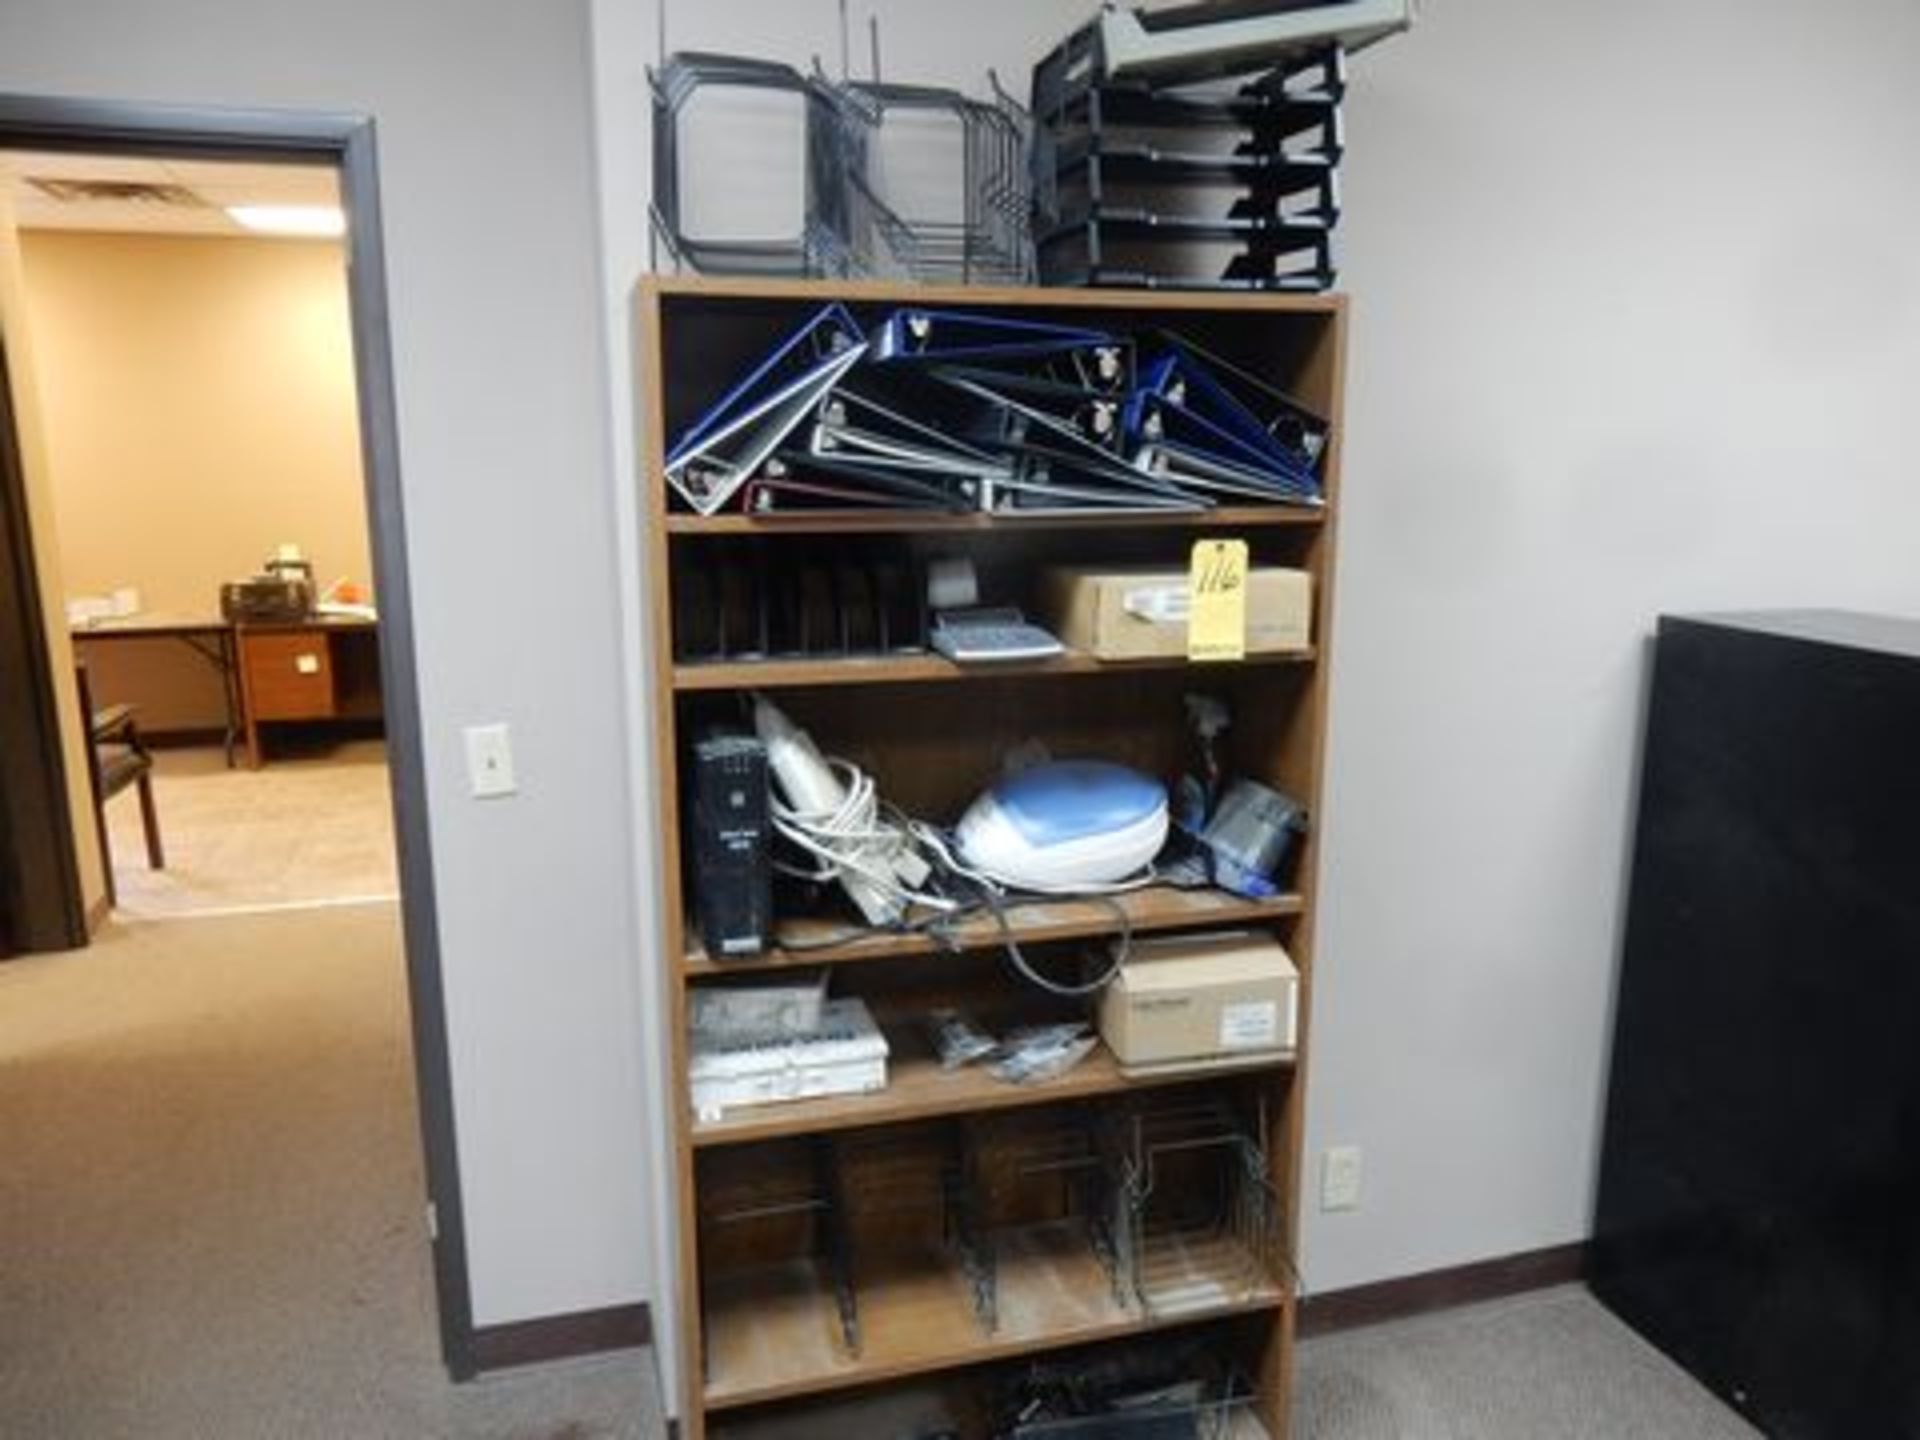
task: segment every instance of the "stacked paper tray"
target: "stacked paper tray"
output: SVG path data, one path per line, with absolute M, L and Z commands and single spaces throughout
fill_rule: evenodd
M 1345 54 L 1337 42 L 1228 74 L 1206 69 L 1120 76 L 1111 72 L 1097 21 L 1036 66 L 1033 85 L 1036 250 L 1043 283 L 1213 289 L 1322 290 L 1336 278 L 1331 239 L 1339 214 L 1338 167 L 1343 147 L 1340 107 L 1345 87 Z
M 727 1109 L 792 1100 L 877 1091 L 886 1088 L 888 1045 L 862 999 L 844 998 L 824 1002 L 817 1027 L 807 1031 L 755 1035 L 691 1029 L 689 1070 L 692 1106 L 700 1118 L 716 1118 Z

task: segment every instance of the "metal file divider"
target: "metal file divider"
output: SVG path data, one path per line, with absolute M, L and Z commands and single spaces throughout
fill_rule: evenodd
M 724 1230 L 758 1226 L 785 1235 L 796 1259 L 816 1266 L 822 1293 L 832 1295 L 841 1343 L 849 1359 L 863 1354 L 862 1278 L 918 1269 L 930 1283 L 959 1285 L 983 1334 L 1000 1331 L 1003 1263 L 1025 1234 L 1065 1231 L 1097 1261 L 1117 1306 L 1158 1318 L 1255 1299 L 1293 1284 L 1279 1197 L 1267 1175 L 1264 1108 L 1249 1122 L 1219 1097 L 1192 1101 L 1176 1091 L 1132 1101 L 1055 1108 L 813 1138 L 755 1165 L 750 1151 L 734 1152 L 702 1188 L 702 1248 L 713 1252 Z
M 838 116 L 829 90 L 787 65 L 738 56 L 701 52 L 679 52 L 648 74 L 653 106 L 654 194 L 649 206 L 653 237 L 676 263 L 702 272 L 799 276 L 845 276 L 867 273 L 846 242 L 846 180 L 839 170 L 845 151 L 837 136 Z M 772 240 L 694 236 L 687 227 L 685 175 L 681 166 L 682 144 L 688 138 L 687 109 L 696 94 L 727 89 L 792 94 L 800 100 L 806 168 L 803 207 L 789 235 Z
M 726 1153 L 708 1175 L 699 1216 L 700 1244 L 703 1252 L 714 1253 L 728 1248 L 721 1242 L 766 1237 L 787 1244 L 798 1234 L 804 1241 L 801 1258 L 814 1264 L 832 1292 L 841 1341 L 850 1354 L 860 1353 L 860 1325 L 857 1294 L 853 1282 L 851 1246 L 831 1141 L 818 1136 L 781 1147 L 784 1163 L 771 1163 L 745 1150 Z M 710 1307 L 702 1304 L 703 1326 Z
M 889 277 L 938 282 L 1019 284 L 1033 281 L 1035 264 L 1030 232 L 1029 118 L 1024 108 L 990 74 L 991 98 L 983 101 L 944 87 L 830 80 L 816 61 L 810 76 L 781 63 L 723 54 L 680 51 L 649 73 L 654 113 L 654 196 L 650 207 L 654 236 L 675 263 L 706 273 Z M 682 148 L 689 132 L 688 105 L 697 93 L 729 89 L 792 94 L 800 99 L 806 167 L 803 208 L 789 235 L 771 239 L 703 237 L 690 234 Z M 953 201 L 952 214 L 910 213 L 873 161 L 893 122 L 914 119 L 950 122 L 955 143 L 916 155 L 917 165 L 946 173 Z
M 968 1174 L 974 1189 L 978 1244 L 987 1264 L 982 1320 L 989 1333 L 1000 1327 L 997 1259 L 1023 1228 L 1060 1227 L 1078 1230 L 1107 1276 L 1115 1303 L 1125 1303 L 1126 1289 L 1119 1274 L 1105 1198 L 1116 1182 L 1111 1153 L 1102 1145 L 1093 1107 L 1067 1107 L 1011 1115 L 982 1117 L 962 1127 Z M 1038 1191 L 1051 1218 L 1036 1219 L 1030 1210 Z
M 1111 1115 L 1109 1137 L 1120 1179 L 1113 1196 L 1113 1227 L 1120 1274 L 1136 1302 L 1149 1314 L 1160 1315 L 1250 1298 L 1261 1291 L 1292 1284 L 1292 1262 L 1286 1251 L 1282 1205 L 1269 1177 L 1263 1136 L 1269 1133 L 1263 1104 L 1251 1126 L 1217 1095 L 1191 1099 L 1177 1091 L 1122 1108 Z M 1183 1178 L 1177 1188 L 1167 1182 L 1174 1172 Z
M 994 98 L 983 102 L 949 88 L 849 81 L 830 88 L 839 106 L 843 174 L 850 191 L 850 218 L 866 222 L 852 231 L 853 243 L 873 269 L 928 283 L 1022 284 L 1033 280 L 1034 263 L 1028 226 L 1028 118 L 1024 109 L 990 77 Z M 914 157 L 919 165 L 944 176 L 953 203 L 948 214 L 914 213 L 892 189 L 875 157 L 892 121 L 908 127 L 943 121 L 956 142 L 939 148 L 926 147 Z

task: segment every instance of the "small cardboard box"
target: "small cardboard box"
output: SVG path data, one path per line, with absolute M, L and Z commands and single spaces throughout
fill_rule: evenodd
M 1183 568 L 1049 567 L 1041 576 L 1039 611 L 1064 644 L 1102 659 L 1174 658 L 1187 654 L 1188 633 L 1189 575 Z M 1311 642 L 1311 576 L 1305 571 L 1264 565 L 1248 571 L 1246 606 L 1246 653 L 1263 654 L 1305 649 Z
M 1238 1064 L 1290 1055 L 1296 1045 L 1299 974 L 1278 941 L 1264 933 L 1232 932 L 1134 941 L 1131 956 L 1101 996 L 1098 1017 L 1101 1036 L 1127 1074 Z

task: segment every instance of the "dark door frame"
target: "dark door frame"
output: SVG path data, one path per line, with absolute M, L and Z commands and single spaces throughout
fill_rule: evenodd
M 0 959 L 13 952 L 67 949 L 86 943 L 87 930 L 56 698 L 28 519 L 24 467 L 19 449 L 8 356 L 0 342 L 0 678 L 0 807 Z
M 365 115 L 189 107 L 0 94 L 0 148 L 287 162 L 338 166 L 347 227 L 348 282 L 363 460 L 376 588 L 381 600 L 381 663 L 414 1049 L 443 1357 L 456 1380 L 475 1374 L 474 1340 L 433 874 L 398 451 L 374 125 Z M 28 686 L 50 710 L 53 688 L 36 595 L 33 606 L 35 655 L 26 655 Z M 31 554 L 24 513 L 0 503 L 0 560 Z M 10 411 L 0 411 L 0 486 L 19 473 L 18 439 Z M 44 723 L 37 727 L 44 775 L 65 775 L 56 726 L 49 742 Z M 0 751 L 20 743 L 0 733 Z M 70 837 L 62 842 L 72 866 Z

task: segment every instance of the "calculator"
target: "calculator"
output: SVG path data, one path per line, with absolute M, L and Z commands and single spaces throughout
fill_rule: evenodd
M 934 650 L 959 663 L 1018 661 L 1048 658 L 1064 653 L 1064 646 L 1056 637 L 1044 629 L 1027 621 L 1020 609 L 1009 607 L 988 607 L 935 612 L 930 639 Z

